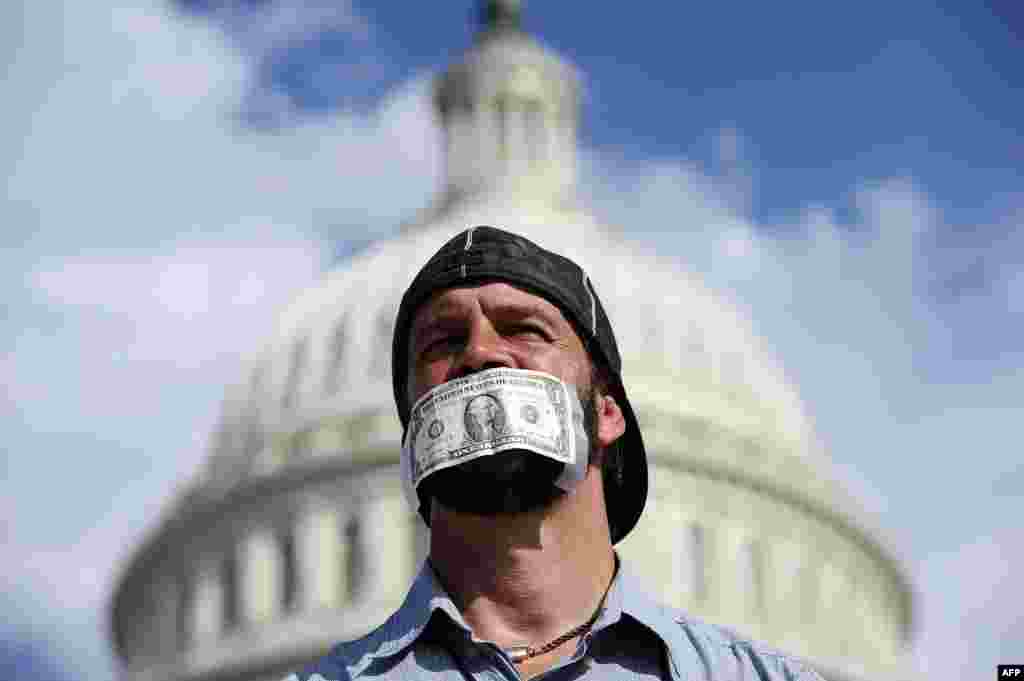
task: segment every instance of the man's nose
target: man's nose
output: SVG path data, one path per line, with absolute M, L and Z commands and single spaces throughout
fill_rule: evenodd
M 515 367 L 514 360 L 510 354 L 500 333 L 486 320 L 481 320 L 473 325 L 455 366 L 453 379 L 488 369 Z

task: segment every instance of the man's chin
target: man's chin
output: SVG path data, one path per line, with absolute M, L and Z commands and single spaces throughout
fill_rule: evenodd
M 499 453 L 436 472 L 424 481 L 424 494 L 438 500 L 444 507 L 460 513 L 488 516 L 529 512 L 549 507 L 565 493 L 553 483 L 562 468 L 561 464 L 524 450 L 507 450 Z

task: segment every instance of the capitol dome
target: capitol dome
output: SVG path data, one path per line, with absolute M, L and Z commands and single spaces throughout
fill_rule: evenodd
M 899 564 L 830 475 L 826 453 L 816 441 L 803 403 L 747 319 L 674 261 L 658 256 L 599 223 L 574 196 L 578 83 L 573 69 L 520 30 L 517 2 L 487 2 L 483 29 L 475 47 L 438 79 L 435 102 L 446 133 L 447 185 L 439 197 L 392 240 L 374 244 L 299 296 L 279 317 L 276 332 L 247 362 L 244 377 L 227 391 L 209 457 L 195 485 L 172 505 L 166 519 L 129 562 L 112 606 L 115 643 L 133 679 L 275 679 L 341 640 L 361 635 L 384 620 L 401 600 L 428 547 L 427 528 L 401 496 L 398 470 L 400 429 L 390 384 L 391 336 L 400 298 L 424 262 L 450 237 L 472 225 L 491 225 L 516 232 L 577 262 L 588 272 L 613 324 L 623 358 L 623 377 L 647 444 L 650 472 L 649 502 L 639 524 L 617 548 L 661 600 L 811 659 L 830 680 L 899 677 L 911 628 L 911 592 Z
M 736 435 L 772 441 L 772 447 L 762 446 L 766 475 L 779 465 L 775 458 L 814 456 L 810 428 L 799 398 L 745 319 L 679 266 L 617 237 L 584 213 L 561 210 L 538 210 L 496 201 L 482 201 L 443 220 L 409 229 L 398 239 L 374 245 L 326 277 L 320 285 L 306 291 L 282 313 L 276 334 L 250 362 L 250 377 L 226 395 L 222 431 L 208 463 L 210 479 L 229 486 L 277 467 L 285 458 L 273 444 L 275 433 L 301 433 L 341 413 L 378 413 L 381 419 L 397 421 L 390 380 L 390 337 L 400 298 L 424 262 L 445 242 L 468 225 L 490 224 L 522 234 L 543 246 L 572 258 L 589 272 L 607 308 L 626 361 L 624 370 L 631 397 L 641 412 L 662 411 L 700 422 L 711 421 Z

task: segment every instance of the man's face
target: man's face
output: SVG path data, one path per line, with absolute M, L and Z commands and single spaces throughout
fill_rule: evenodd
M 452 288 L 439 292 L 422 305 L 413 319 L 409 343 L 409 389 L 410 404 L 437 385 L 488 368 L 503 367 L 543 371 L 575 385 L 589 383 L 590 361 L 582 342 L 569 322 L 555 305 L 542 298 L 502 282 L 495 282 L 474 287 Z
M 500 367 L 543 371 L 579 388 L 585 409 L 590 409 L 590 360 L 581 340 L 559 309 L 549 301 L 503 282 L 443 290 L 421 305 L 410 326 L 408 394 L 410 404 L 439 384 L 487 369 Z M 527 451 L 509 450 L 434 473 L 423 482 L 425 495 L 435 497 L 445 506 L 459 511 L 486 515 L 527 510 L 548 504 L 563 492 L 552 484 L 563 465 Z M 481 426 L 487 421 L 486 405 L 479 406 Z

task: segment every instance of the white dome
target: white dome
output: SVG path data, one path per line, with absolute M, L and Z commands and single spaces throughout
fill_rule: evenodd
M 900 657 L 912 626 L 912 593 L 899 565 L 832 478 L 796 392 L 742 314 L 676 263 L 614 236 L 574 203 L 577 82 L 572 69 L 518 30 L 518 1 L 489 0 L 484 30 L 472 50 L 438 82 L 437 102 L 445 129 L 447 185 L 437 201 L 393 240 L 372 245 L 287 306 L 263 349 L 248 359 L 240 382 L 229 388 L 204 474 L 127 566 L 113 603 L 113 631 L 119 652 L 132 666 L 131 678 L 273 678 L 267 667 L 304 658 L 370 630 L 393 610 L 427 549 L 426 528 L 401 499 L 397 474 L 400 428 L 393 400 L 390 367 L 393 327 L 400 298 L 423 264 L 452 236 L 473 225 L 491 225 L 513 231 L 574 260 L 587 271 L 609 314 L 623 358 L 623 379 L 645 440 L 650 486 L 643 519 L 618 548 L 663 599 L 708 620 L 741 624 L 748 635 L 768 634 L 772 643 L 821 663 L 834 681 L 853 678 L 843 670 L 871 667 L 885 678 L 902 678 Z

